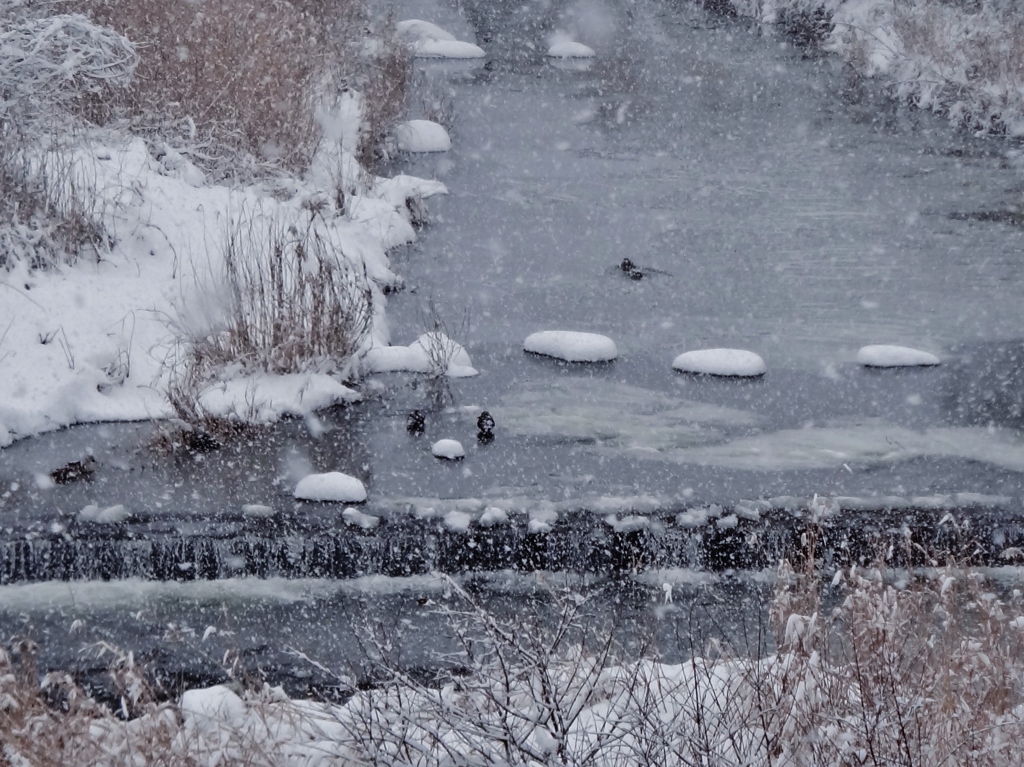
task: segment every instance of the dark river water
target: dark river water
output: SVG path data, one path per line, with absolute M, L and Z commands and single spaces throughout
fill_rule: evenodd
M 372 376 L 362 404 L 322 415 L 317 424 L 289 422 L 220 452 L 199 455 L 157 452 L 151 424 L 82 427 L 19 442 L 0 452 L 0 583 L 85 577 L 83 582 L 0 586 L 0 632 L 41 638 L 54 664 L 75 654 L 87 638 L 68 633 L 71 621 L 88 614 L 88 633 L 158 654 L 171 623 L 209 660 L 231 645 L 299 680 L 306 665 L 284 647 L 312 655 L 357 658 L 353 628 L 368 615 L 417 622 L 420 650 L 434 648 L 439 629 L 417 606 L 437 582 L 321 581 L 318 575 L 423 575 L 444 558 L 420 551 L 426 539 L 442 549 L 491 507 L 506 512 L 521 541 L 561 524 L 591 536 L 564 551 L 613 551 L 596 579 L 657 566 L 709 569 L 708 533 L 700 556 L 654 556 L 623 566 L 618 525 L 636 514 L 656 538 L 711 506 L 710 527 L 739 547 L 817 493 L 844 498 L 834 523 L 842 525 L 844 510 L 888 509 L 882 529 L 901 528 L 900 510 L 984 517 L 981 536 L 994 555 L 1017 539 L 1024 484 L 1024 259 L 1018 213 L 1024 187 L 1015 145 L 958 134 L 940 119 L 890 104 L 878 83 L 859 82 L 835 58 L 805 52 L 742 21 L 721 19 L 680 0 L 530 2 L 416 0 L 398 5 L 398 17 L 430 19 L 489 52 L 481 62 L 420 62 L 413 118 L 423 102 L 447 104 L 455 148 L 448 154 L 396 159 L 393 170 L 443 179 L 451 194 L 430 200 L 430 222 L 415 245 L 392 254 L 407 289 L 388 298 L 393 342 L 408 343 L 423 331 L 430 304 L 469 352 L 480 375 L 437 388 L 408 373 Z M 363 511 L 385 521 L 377 531 L 360 531 L 340 521 L 340 506 L 295 503 L 295 481 L 311 471 L 337 471 L 362 477 L 371 496 Z M 610 365 L 571 365 L 523 355 L 524 337 L 545 329 L 589 331 L 613 337 L 621 356 Z M 685 377 L 670 364 L 681 351 L 732 346 L 760 353 L 769 372 L 755 381 Z M 903 344 L 938 354 L 939 368 L 871 371 L 854 363 L 858 348 L 873 343 Z M 34 478 L 88 452 L 100 461 L 94 480 L 41 491 Z M 756 619 L 762 587 L 742 579 L 707 623 Z M 551 33 L 568 31 L 598 52 L 590 65 L 553 62 L 544 56 Z M 350 538 L 373 550 L 359 566 L 310 564 L 309 536 L 328 538 L 335 564 Z M 630 622 L 650 621 L 663 592 L 655 581 L 629 580 Z M 464 569 L 560 569 L 557 557 L 462 558 Z M 126 507 L 119 525 L 89 525 L 76 516 L 88 504 Z M 462 440 L 468 456 L 456 465 L 430 456 L 430 443 L 445 436 Z M 495 441 L 477 444 L 475 419 L 482 408 L 497 419 Z M 187 581 L 236 574 L 303 576 L 301 581 Z M 426 435 L 413 438 L 404 427 L 413 408 L 427 414 Z M 519 579 L 515 588 L 493 590 L 513 606 L 529 591 Z M 643 279 L 631 280 L 617 267 L 624 257 L 641 266 Z M 419 525 L 405 544 L 388 539 L 405 521 Z M 178 583 L 100 582 L 127 576 L 180 579 Z M 200 639 L 207 625 L 230 625 L 234 634 Z M 190 673 L 183 652 L 164 664 Z M 273 568 L 253 562 L 275 545 Z M 712 567 L 762 565 L 756 558 Z M 199 539 L 228 542 L 199 551 Z

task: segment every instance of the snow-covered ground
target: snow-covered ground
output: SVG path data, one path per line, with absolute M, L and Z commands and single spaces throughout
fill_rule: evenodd
M 140 139 L 98 134 L 83 142 L 73 158 L 79 182 L 94 192 L 101 219 L 114 242 L 110 250 L 56 270 L 31 270 L 21 261 L 0 276 L 0 448 L 17 439 L 77 423 L 162 418 L 170 414 L 165 392 L 171 367 L 181 358 L 183 336 L 201 337 L 217 329 L 226 295 L 222 286 L 223 252 L 228 236 L 240 227 L 259 230 L 308 222 L 316 208 L 322 231 L 355 269 L 370 279 L 375 308 L 368 344 L 385 346 L 390 341 L 382 289 L 401 282 L 390 268 L 387 249 L 415 240 L 407 199 L 446 193 L 444 184 L 405 176 L 388 179 L 369 176 L 344 147 L 355 147 L 361 112 L 359 98 L 346 94 L 333 112 L 322 116 L 329 134 L 336 136 L 337 144 L 326 143 L 305 178 L 239 188 L 205 182 L 202 172 L 169 149 L 158 156 Z M 215 414 L 237 413 L 253 404 L 257 419 L 270 422 L 285 413 L 302 414 L 357 396 L 338 379 L 310 373 L 285 377 L 230 377 L 204 394 L 201 401 Z M 337 208 L 334 189 L 344 190 L 344 209 Z

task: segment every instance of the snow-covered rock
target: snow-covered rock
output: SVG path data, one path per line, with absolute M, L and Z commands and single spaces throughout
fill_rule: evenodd
M 502 508 L 495 506 L 488 506 L 481 515 L 479 522 L 482 526 L 489 527 L 501 524 L 507 523 L 509 519 L 507 512 Z
M 476 59 L 485 57 L 486 53 L 483 49 L 471 43 L 463 41 L 453 41 L 428 38 L 413 42 L 412 50 L 415 57 L 420 58 Z
M 444 518 L 445 525 L 451 530 L 459 532 L 467 532 L 471 524 L 471 515 L 465 512 L 455 510 L 446 514 Z
M 533 333 L 524 340 L 524 348 L 526 352 L 548 356 L 570 362 L 604 362 L 616 359 L 618 354 L 614 340 L 602 335 L 584 332 L 551 330 Z
M 427 21 L 416 19 L 410 19 L 397 22 L 396 30 L 399 35 L 410 40 L 434 39 L 444 41 L 457 41 L 456 37 L 437 25 Z
M 116 505 L 105 508 L 101 508 L 93 503 L 81 509 L 78 515 L 80 520 L 92 522 L 100 524 L 118 524 L 126 521 L 130 516 L 130 512 L 122 505 Z
M 346 524 L 363 529 L 368 530 L 376 528 L 379 524 L 381 518 L 364 513 L 354 508 L 350 507 L 343 510 L 342 516 Z
M 940 358 L 930 353 L 912 348 L 894 345 L 869 345 L 861 348 L 857 355 L 857 362 L 864 366 L 879 367 L 935 366 L 940 364 Z
M 563 40 L 554 43 L 550 46 L 547 52 L 547 57 L 558 58 L 592 58 L 596 56 L 596 52 L 591 48 L 581 43 L 569 40 Z
M 430 374 L 436 374 L 440 372 L 449 377 L 456 378 L 476 376 L 478 372 L 472 365 L 472 360 L 462 345 L 440 332 L 424 333 L 414 342 L 408 346 L 379 346 L 369 349 L 364 356 L 363 364 L 368 371 L 381 373 L 403 371 Z M 445 367 L 444 371 L 437 370 L 441 365 Z
M 735 377 L 754 377 L 763 375 L 767 370 L 762 358 L 754 352 L 736 349 L 717 348 L 691 351 L 677 356 L 671 365 L 674 369 L 684 372 L 707 375 Z
M 294 492 L 294 497 L 301 500 L 359 503 L 364 502 L 367 498 L 365 486 L 358 478 L 339 472 L 306 475 L 297 485 Z
M 452 144 L 447 130 L 440 124 L 429 120 L 415 119 L 400 124 L 394 129 L 395 137 L 399 150 L 416 153 L 445 152 L 451 149 Z
M 443 439 L 434 443 L 431 449 L 432 454 L 438 458 L 449 460 L 458 460 L 465 457 L 465 452 L 461 443 L 456 440 L 450 439 Z

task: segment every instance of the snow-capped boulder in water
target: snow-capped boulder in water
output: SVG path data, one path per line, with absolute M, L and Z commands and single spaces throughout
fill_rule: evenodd
M 418 58 L 469 59 L 485 58 L 486 54 L 484 50 L 474 44 L 463 41 L 454 41 L 431 39 L 423 39 L 415 42 L 412 46 L 413 55 Z
M 321 474 L 312 474 L 302 479 L 297 485 L 294 492 L 294 497 L 301 500 L 355 503 L 365 502 L 367 498 L 365 486 L 358 478 L 339 472 L 329 472 Z
M 860 349 L 857 356 L 857 363 L 869 367 L 894 367 L 935 366 L 940 364 L 939 358 L 931 353 L 907 347 L 892 345 L 868 345 Z
M 524 343 L 524 351 L 570 362 L 605 362 L 615 360 L 618 355 L 617 348 L 613 340 L 603 335 L 583 332 L 550 330 L 534 333 L 527 337 Z
M 550 46 L 547 52 L 548 57 L 561 59 L 566 58 L 579 58 L 583 59 L 596 57 L 596 53 L 593 49 L 581 43 L 569 40 L 563 40 L 554 43 Z
M 416 119 L 399 124 L 394 131 L 398 148 L 402 151 L 417 153 L 445 152 L 451 149 L 451 140 L 446 129 L 438 123 L 428 120 Z
M 396 29 L 400 36 L 411 42 L 411 48 L 414 56 L 420 58 L 437 58 L 468 59 L 483 58 L 486 54 L 482 49 L 471 43 L 457 40 L 452 34 L 430 22 L 417 19 L 411 19 L 396 23 Z
M 743 350 L 718 348 L 692 351 L 681 354 L 672 362 L 672 367 L 678 371 L 696 374 L 729 377 L 755 377 L 763 375 L 766 371 L 766 366 L 762 358 L 755 353 Z
M 461 443 L 456 440 L 450 439 L 443 439 L 434 443 L 431 449 L 432 454 L 438 458 L 446 460 L 459 460 L 465 457 L 465 452 Z
M 396 31 L 400 36 L 413 41 L 424 39 L 432 39 L 444 41 L 456 41 L 457 38 L 442 28 L 430 22 L 417 19 L 410 19 L 397 22 Z

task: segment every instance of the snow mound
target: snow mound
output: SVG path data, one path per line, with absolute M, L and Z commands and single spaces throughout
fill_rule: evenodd
M 376 528 L 379 524 L 380 518 L 372 515 L 366 514 L 354 508 L 350 507 L 343 510 L 342 516 L 346 524 L 368 530 Z
M 857 362 L 862 365 L 870 367 L 897 367 L 920 366 L 935 366 L 940 364 L 939 358 L 931 353 L 907 347 L 892 345 L 869 345 L 861 348 L 857 355 Z
M 118 524 L 126 521 L 130 516 L 130 512 L 122 505 L 117 505 L 101 509 L 96 504 L 90 504 L 82 509 L 78 515 L 79 519 L 100 524 Z
M 223 417 L 234 417 L 258 423 L 272 423 L 287 415 L 296 416 L 307 416 L 317 411 L 360 399 L 359 393 L 347 387 L 325 374 L 258 374 L 236 378 L 210 386 L 200 396 L 200 404 L 212 415 Z
M 547 52 L 547 57 L 558 58 L 592 58 L 596 56 L 596 52 L 591 48 L 581 43 L 573 41 L 564 40 L 555 43 L 550 46 Z
M 407 152 L 420 153 L 445 152 L 451 149 L 452 144 L 447 130 L 440 124 L 429 120 L 417 119 L 399 124 L 395 129 L 395 136 L 399 150 Z
M 469 530 L 472 518 L 468 513 L 456 510 L 450 512 L 445 515 L 444 520 L 445 525 L 450 529 L 457 532 L 466 532 Z
M 439 368 L 444 367 L 443 375 L 454 378 L 477 376 L 478 371 L 472 367 L 471 358 L 462 345 L 440 332 L 424 333 L 413 343 L 406 347 L 401 346 L 375 347 L 368 350 L 363 359 L 363 363 L 370 372 L 397 372 L 401 371 L 432 374 L 441 372 Z
M 755 353 L 743 350 L 718 348 L 692 351 L 681 354 L 671 363 L 674 369 L 684 372 L 707 375 L 737 377 L 754 377 L 763 375 L 767 370 L 762 358 Z
M 422 58 L 476 59 L 485 57 L 486 53 L 483 49 L 469 42 L 443 40 L 428 38 L 419 40 L 413 43 L 412 50 L 415 57 Z
M 412 41 L 427 39 L 433 39 L 441 41 L 456 41 L 457 38 L 442 28 L 430 22 L 417 19 L 402 20 L 396 24 L 396 31 L 401 36 Z
M 358 503 L 366 501 L 367 497 L 365 486 L 358 478 L 339 472 L 330 472 L 321 474 L 312 474 L 302 479 L 297 485 L 294 492 L 294 497 L 301 500 L 346 502 L 351 503 Z
M 543 331 L 529 335 L 524 342 L 524 351 L 551 357 L 570 362 L 602 362 L 617 359 L 618 353 L 614 341 L 606 336 L 590 333 L 571 331 Z
M 431 451 L 434 456 L 442 459 L 451 460 L 458 460 L 465 457 L 465 452 L 461 443 L 456 440 L 450 439 L 443 439 L 438 441 L 432 446 Z
M 481 515 L 479 522 L 482 526 L 491 527 L 500 524 L 508 523 L 509 518 L 507 512 L 502 508 L 495 506 L 488 506 Z

